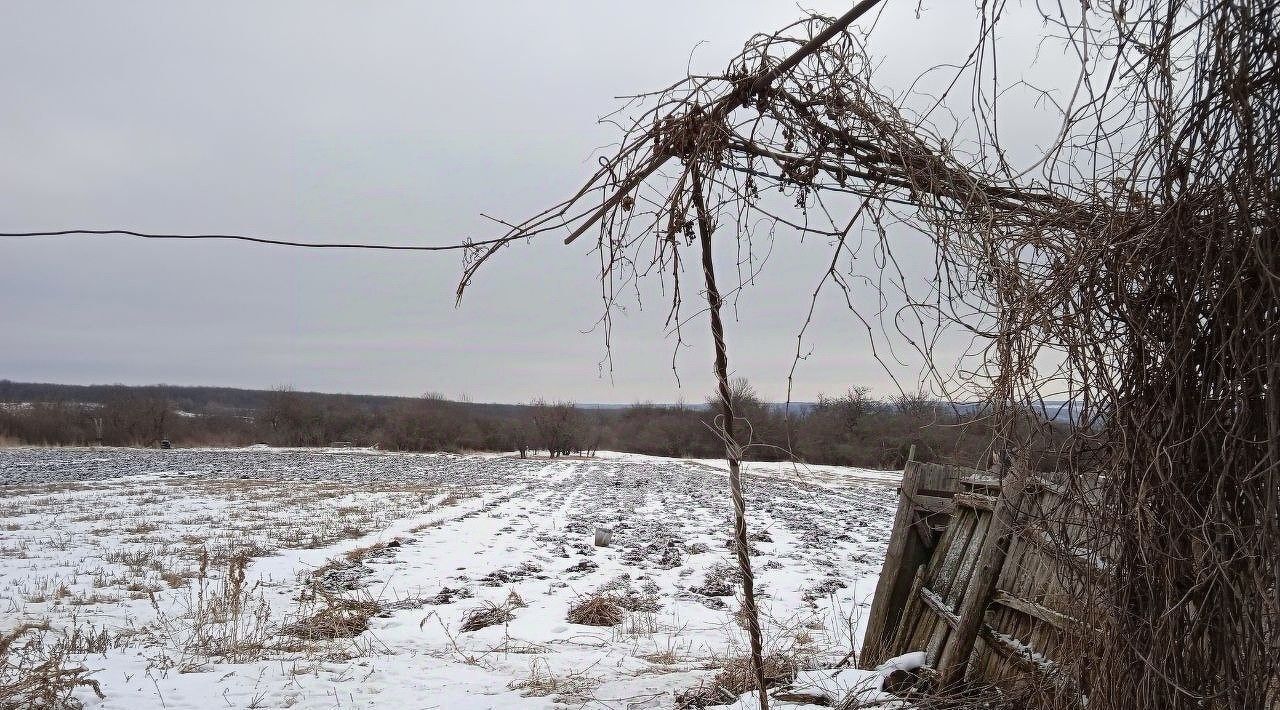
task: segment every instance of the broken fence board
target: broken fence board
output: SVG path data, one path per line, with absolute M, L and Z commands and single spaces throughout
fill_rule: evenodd
M 863 663 L 877 663 L 885 658 L 894 639 L 912 631 L 910 626 L 900 629 L 900 621 L 905 608 L 911 600 L 911 592 L 916 572 L 929 563 L 936 547 L 945 533 L 952 508 L 948 498 L 958 490 L 960 479 L 980 472 L 962 467 L 925 463 L 909 460 L 905 467 L 890 543 L 876 588 L 867 624 L 862 651 Z
M 940 686 L 945 688 L 963 680 L 992 595 L 1005 561 L 1008 538 L 1016 516 L 1021 507 L 1026 477 L 1025 470 L 1020 466 L 1015 468 L 1001 491 L 1001 495 L 990 517 L 991 521 L 987 534 L 982 543 L 977 562 L 958 609 L 960 621 L 944 648 L 939 662 Z
M 1021 612 L 1052 625 L 1060 629 L 1068 629 L 1080 623 L 1071 617 L 1055 611 L 1035 602 L 1017 597 L 1003 591 L 997 590 L 992 599 L 992 603 L 1001 605 Z

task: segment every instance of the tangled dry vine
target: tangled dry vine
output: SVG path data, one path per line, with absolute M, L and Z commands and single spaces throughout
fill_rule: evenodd
M 459 298 L 483 264 L 509 244 L 550 233 L 595 234 L 606 317 L 633 282 L 655 274 L 670 283 L 669 325 L 681 332 L 682 252 L 699 240 L 707 259 L 709 234 L 730 235 L 749 273 L 755 239 L 782 231 L 829 241 L 832 258 L 819 286 L 840 289 L 874 344 L 913 348 L 928 364 L 926 378 L 942 398 L 985 401 L 998 434 L 991 447 L 1006 457 L 1030 446 L 1037 427 L 1049 426 L 1046 400 L 1065 399 L 1071 435 L 1058 457 L 1064 482 L 1087 507 L 1096 540 L 1087 551 L 1062 550 L 1107 571 L 1103 585 L 1082 585 L 1092 617 L 1080 634 L 1079 691 L 1056 701 L 1104 708 L 1273 707 L 1280 692 L 1274 669 L 1280 665 L 1280 479 L 1280 406 L 1273 395 L 1280 382 L 1280 255 L 1277 251 L 1280 123 L 1277 3 L 1152 0 L 1038 8 L 1045 41 L 1079 60 L 1077 78 L 1056 103 L 1057 138 L 1023 168 L 1014 167 L 999 129 L 1000 78 L 996 31 L 1010 11 L 1002 1 L 978 5 L 978 41 L 940 97 L 916 110 L 876 86 L 867 45 L 874 32 L 853 23 L 878 4 L 873 0 L 836 19 L 815 16 L 750 40 L 721 74 L 691 75 L 663 90 L 635 97 L 611 118 L 624 134 L 619 147 L 576 194 L 466 255 Z M 895 291 L 906 303 L 878 330 L 853 306 L 854 238 L 870 235 L 879 289 Z M 895 241 L 911 231 L 928 237 L 936 249 L 936 272 L 924 289 L 909 283 L 894 259 Z M 958 363 L 944 363 L 933 346 L 943 332 L 961 332 L 974 343 Z M 969 105 L 966 122 L 940 119 L 957 94 Z M 720 298 L 707 268 L 704 275 L 714 330 Z M 721 431 L 733 461 L 732 413 L 727 403 Z

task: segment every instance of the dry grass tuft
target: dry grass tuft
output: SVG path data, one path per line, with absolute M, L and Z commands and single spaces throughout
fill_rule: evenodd
M 579 673 L 570 672 L 560 675 L 553 673 L 545 661 L 534 660 L 531 664 L 530 674 L 526 679 L 509 682 L 508 689 L 519 691 L 523 697 L 542 697 L 555 695 L 557 700 L 564 703 L 584 700 L 588 692 L 597 685 L 598 680 Z
M 496 645 L 489 649 L 488 653 L 535 655 L 548 653 L 552 650 L 544 645 L 507 636 L 501 643 Z
M 612 596 L 598 594 L 581 598 L 569 607 L 566 619 L 572 623 L 592 626 L 611 627 L 621 623 L 625 617 L 624 610 Z
M 90 688 L 100 699 L 105 697 L 98 682 L 89 677 L 91 671 L 84 666 L 70 661 L 70 656 L 75 650 L 66 638 L 46 645 L 49 626 L 47 621 L 21 624 L 11 631 L 0 635 L 0 709 L 58 710 L 83 707 L 73 695 L 75 690 L 81 687 Z
M 571 605 L 566 616 L 567 622 L 589 626 L 618 626 L 626 616 L 626 612 L 613 596 L 598 594 L 582 597 Z
M 156 654 L 148 659 L 160 670 L 176 669 L 180 672 L 197 672 L 215 662 L 243 663 L 261 660 L 269 649 L 276 628 L 271 619 L 270 606 L 258 584 L 246 584 L 247 556 L 236 556 L 229 560 L 225 574 L 219 580 L 209 577 L 209 555 L 201 558 L 194 586 L 178 599 L 178 608 L 172 611 L 162 607 L 154 592 L 148 593 L 156 617 L 146 629 L 155 642 Z
M 729 659 L 723 669 L 714 677 L 713 682 L 718 686 L 732 691 L 735 696 L 756 689 L 756 683 L 749 656 L 743 656 Z M 763 660 L 766 688 L 779 683 L 792 681 L 799 669 L 798 665 L 794 657 L 780 653 L 774 653 L 765 656 Z
M 628 618 L 622 633 L 628 636 L 648 636 L 658 633 L 662 628 L 656 615 L 651 612 L 642 612 L 633 612 Z
M 323 605 L 313 613 L 301 615 L 298 619 L 286 625 L 281 629 L 283 633 L 308 641 L 355 638 L 368 629 L 368 620 L 382 612 L 382 607 L 376 600 L 331 596 L 323 596 Z
M 675 649 L 669 648 L 646 653 L 638 654 L 637 657 L 649 663 L 657 665 L 668 666 L 674 665 L 682 661 L 682 657 Z
M 507 606 L 512 609 L 519 608 L 525 608 L 527 605 L 520 594 L 514 589 L 510 589 L 506 602 Z
M 699 708 L 733 702 L 744 693 L 758 689 L 749 656 L 740 656 L 727 659 L 720 671 L 715 674 L 710 682 L 676 695 L 677 708 Z M 795 657 L 782 653 L 772 653 L 765 656 L 763 660 L 766 689 L 773 686 L 792 682 L 800 667 Z
M 499 624 L 504 624 L 515 618 L 508 604 L 499 605 L 492 602 L 485 602 L 480 606 L 470 610 L 463 615 L 460 631 L 465 632 L 475 631 Z

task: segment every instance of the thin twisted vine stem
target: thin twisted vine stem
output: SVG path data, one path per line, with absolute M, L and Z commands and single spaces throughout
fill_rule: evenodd
M 690 171 L 692 195 L 698 226 L 702 265 L 714 352 L 714 368 L 721 409 L 719 420 L 729 472 L 728 476 L 731 502 L 734 510 L 734 537 L 736 558 L 741 579 L 743 598 L 743 611 L 747 622 L 752 670 L 756 680 L 761 710 L 769 710 L 763 662 L 763 640 L 755 594 L 747 527 L 747 516 L 741 478 L 741 447 L 735 439 L 733 400 L 728 371 L 728 357 L 721 311 L 723 303 L 716 281 L 712 244 L 712 236 L 715 226 L 706 204 L 700 171 L 695 164 Z

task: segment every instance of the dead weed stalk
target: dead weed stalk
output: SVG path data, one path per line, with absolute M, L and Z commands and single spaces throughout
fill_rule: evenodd
M 100 698 L 105 697 L 98 682 L 90 677 L 91 671 L 82 664 L 74 662 L 71 657 L 75 651 L 65 636 L 48 644 L 49 626 L 48 621 L 23 623 L 11 631 L 0 635 L 0 710 L 61 710 L 82 708 L 82 703 L 73 695 L 77 688 L 88 687 Z

